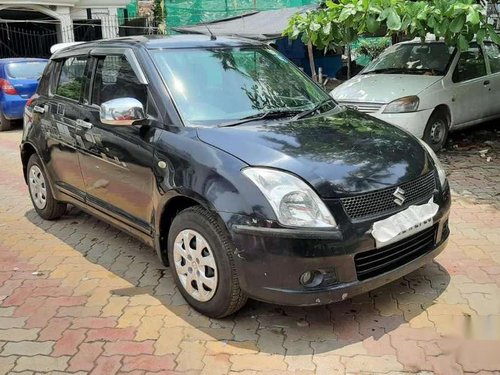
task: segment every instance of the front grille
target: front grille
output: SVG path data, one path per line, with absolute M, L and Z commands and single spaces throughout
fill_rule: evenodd
M 368 113 L 374 113 L 379 111 L 380 109 L 384 104 L 385 103 L 367 102 L 366 102 L 344 101 L 339 101 L 340 104 L 349 107 L 353 108 L 361 112 Z
M 355 255 L 354 259 L 358 281 L 364 280 L 395 269 L 406 264 L 431 251 L 434 248 L 437 225 L 434 226 L 396 243 L 382 248 L 359 253 Z
M 373 216 L 380 216 L 422 201 L 431 197 L 436 187 L 434 171 L 409 182 L 399 185 L 404 192 L 405 199 L 402 207 L 395 203 L 395 196 L 393 195 L 396 190 L 396 186 L 352 197 L 345 198 L 341 198 L 341 202 L 345 212 L 351 219 L 358 220 Z

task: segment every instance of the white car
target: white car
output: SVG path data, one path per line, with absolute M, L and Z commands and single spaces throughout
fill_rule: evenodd
M 483 49 L 473 42 L 467 51 L 460 53 L 454 48 L 446 46 L 444 42 L 427 40 L 423 45 L 419 39 L 395 44 L 387 49 L 356 76 L 340 85 L 331 92 L 331 96 L 341 104 L 351 107 L 403 128 L 420 138 L 424 139 L 434 150 L 439 150 L 445 142 L 449 131 L 500 117 L 500 49 L 498 45 L 485 41 Z

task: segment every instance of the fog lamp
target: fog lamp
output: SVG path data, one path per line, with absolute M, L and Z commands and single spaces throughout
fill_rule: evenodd
M 323 273 L 318 270 L 314 270 L 310 271 L 305 272 L 301 275 L 299 280 L 301 284 L 302 285 L 309 288 L 314 287 L 315 287 L 321 284 L 323 280 Z

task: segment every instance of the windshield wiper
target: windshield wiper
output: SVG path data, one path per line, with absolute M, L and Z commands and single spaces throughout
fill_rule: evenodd
M 323 100 L 312 108 L 299 113 L 295 116 L 294 116 L 292 120 L 296 120 L 301 119 L 315 113 L 325 105 L 330 102 L 334 102 L 332 98 L 328 98 Z
M 423 74 L 427 72 L 429 72 L 433 74 L 434 75 L 440 75 L 441 71 L 433 69 L 428 68 L 430 69 L 421 68 L 417 69 L 407 68 L 386 68 L 382 69 L 378 69 L 370 71 L 367 71 L 362 73 L 363 75 L 368 74 L 382 74 L 386 73 L 391 74 Z
M 266 119 L 274 119 L 286 117 L 295 115 L 300 111 L 294 110 L 278 110 L 276 111 L 270 111 L 259 113 L 255 115 L 247 116 L 235 121 L 223 123 L 217 126 L 220 127 L 230 127 L 239 125 L 253 121 L 256 121 Z

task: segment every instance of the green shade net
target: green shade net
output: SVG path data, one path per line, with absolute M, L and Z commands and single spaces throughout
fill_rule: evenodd
M 165 5 L 167 9 L 167 25 L 168 29 L 180 26 L 184 26 L 208 22 L 225 18 L 236 16 L 258 10 L 266 10 L 281 9 L 285 7 L 298 7 L 313 4 L 317 4 L 319 0 L 255 0 L 256 6 L 254 9 L 254 0 L 186 0 L 165 0 Z

